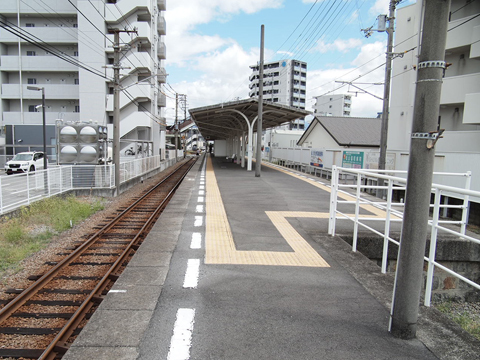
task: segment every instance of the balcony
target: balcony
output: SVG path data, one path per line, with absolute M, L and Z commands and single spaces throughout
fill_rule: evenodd
M 68 112 L 50 112 L 46 111 L 46 124 L 55 124 L 55 119 L 62 119 L 66 121 L 76 122 L 80 120 L 80 113 Z M 4 125 L 13 125 L 22 124 L 21 119 L 21 112 L 3 112 Z M 24 124 L 43 124 L 43 116 L 41 111 L 39 112 L 24 112 Z
M 157 30 L 160 35 L 166 35 L 166 22 L 164 17 L 159 15 L 157 19 Z
M 478 26 L 480 26 L 480 16 L 467 22 L 466 21 L 477 15 L 473 15 L 464 18 L 449 22 L 448 29 L 461 25 L 453 30 L 448 32 L 447 35 L 446 49 L 450 49 L 459 47 L 464 46 L 468 46 L 472 45 L 472 40 L 478 30 Z
M 79 99 L 79 85 L 52 84 L 37 84 L 33 86 L 40 87 L 45 87 L 45 96 L 47 100 L 51 99 L 72 100 Z M 20 99 L 20 84 L 2 84 L 2 99 Z M 41 91 L 28 90 L 27 87 L 32 85 L 23 84 L 23 99 L 36 99 L 41 100 L 42 95 Z
M 166 59 L 166 47 L 164 42 L 159 41 L 158 43 L 157 50 L 157 57 L 160 59 Z
M 31 1 L 27 2 L 15 0 L 2 0 L 2 14 L 6 15 L 9 14 L 17 14 L 17 6 L 20 5 L 20 13 L 31 13 L 40 14 L 51 15 L 51 11 L 48 9 L 55 9 L 55 12 L 59 14 L 69 14 L 76 15 L 77 13 L 76 9 L 67 1 L 63 0 L 42 0 L 42 2 Z
M 157 81 L 160 83 L 166 83 L 167 74 L 165 68 L 161 67 L 163 68 L 159 68 L 157 74 Z
M 40 39 L 44 42 L 52 44 L 65 44 L 76 43 L 78 42 L 77 29 L 72 27 L 73 28 L 63 27 L 62 28 L 51 26 L 53 27 L 22 27 L 21 29 L 30 33 L 35 37 Z M 15 35 L 7 31 L 2 31 L 0 34 L 0 42 L 5 43 L 17 43 L 19 38 Z M 27 42 L 22 40 L 22 43 L 27 43 Z
M 159 10 L 164 11 L 166 10 L 166 0 L 157 0 L 157 5 Z
M 471 74 L 458 76 L 447 77 L 443 79 L 443 83 L 442 87 L 440 104 L 444 105 L 449 104 L 454 104 L 465 103 L 466 94 L 480 93 L 480 73 Z
M 63 72 L 78 72 L 78 67 L 52 55 L 47 56 L 21 56 L 22 68 L 23 71 L 45 71 L 52 72 L 56 71 Z M 19 71 L 19 56 L 0 56 L 0 64 L 2 71 Z
M 142 102 L 150 100 L 150 88 L 146 82 L 141 84 L 130 86 L 127 90 L 129 95 L 128 98 L 125 92 L 121 92 L 120 99 L 120 109 L 122 109 L 126 106 L 132 104 L 134 100 L 140 102 Z M 114 94 L 107 94 L 107 100 L 106 111 L 114 111 L 114 104 L 113 106 Z
M 164 107 L 166 107 L 166 95 L 160 92 L 158 92 L 157 97 L 157 106 Z
M 152 9 L 150 8 L 151 0 L 137 0 L 133 1 L 125 0 L 123 1 L 119 1 L 115 4 L 105 4 L 106 7 L 105 18 L 107 22 L 118 22 L 131 14 L 136 12 L 140 10 L 145 11 L 145 10 L 152 14 Z
M 122 65 L 126 67 L 130 67 L 127 72 L 131 73 L 141 69 L 146 69 L 150 73 L 152 68 L 151 63 L 152 61 L 149 54 L 146 52 L 139 52 L 132 50 L 122 61 Z

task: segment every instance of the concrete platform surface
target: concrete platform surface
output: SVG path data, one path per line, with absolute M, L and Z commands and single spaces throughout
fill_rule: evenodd
M 131 262 L 65 356 L 66 360 L 85 359 L 256 359 L 479 359 L 480 344 L 433 309 L 422 308 L 417 339 L 407 341 L 394 338 L 387 332 L 393 281 L 392 275 L 384 275 L 376 265 L 359 253 L 354 253 L 341 238 L 327 236 L 329 200 L 328 186 L 316 177 L 315 184 L 304 175 L 263 166 L 261 178 L 224 158 L 201 158 L 192 169 L 157 223 Z

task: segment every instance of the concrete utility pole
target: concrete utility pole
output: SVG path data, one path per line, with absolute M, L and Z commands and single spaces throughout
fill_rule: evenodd
M 113 128 L 113 153 L 114 173 L 115 195 L 116 197 L 120 194 L 119 190 L 120 184 L 120 132 L 119 128 L 120 118 L 120 77 L 119 73 L 120 69 L 120 46 L 119 42 L 120 34 L 120 30 L 116 29 L 114 32 L 114 62 L 113 66 L 114 72 L 114 105 Z
M 114 62 L 113 66 L 114 74 L 114 105 L 113 128 L 113 162 L 115 166 L 114 174 L 115 196 L 119 196 L 120 180 L 120 105 L 120 93 L 121 89 L 120 84 L 120 71 L 121 67 L 120 62 L 120 32 L 132 33 L 136 33 L 136 30 L 128 30 L 112 29 L 108 31 L 114 34 L 114 41 L 113 45 L 114 53 Z
M 391 0 L 389 5 L 388 26 L 386 30 L 388 36 L 387 45 L 384 90 L 382 114 L 381 134 L 380 141 L 380 153 L 378 167 L 381 170 L 385 170 L 386 164 L 387 139 L 388 133 L 389 109 L 390 87 L 393 54 L 393 46 L 395 15 L 396 6 L 399 0 Z
M 423 269 L 426 241 L 433 168 L 435 155 L 434 146 L 439 136 L 437 129 L 442 81 L 445 67 L 444 59 L 450 0 L 425 0 L 425 14 L 423 26 L 421 53 L 419 57 L 412 129 L 405 207 L 398 261 L 390 330 L 394 336 L 404 339 L 410 339 L 416 336 L 420 294 L 423 280 Z
M 261 36 L 260 55 L 259 78 L 259 89 L 258 106 L 257 129 L 257 143 L 256 156 L 255 177 L 261 177 L 261 151 L 262 131 L 263 123 L 262 125 L 263 117 L 263 86 L 264 48 L 264 25 L 261 25 Z
M 175 120 L 174 127 L 175 145 L 175 161 L 177 161 L 178 157 L 178 117 L 179 95 L 180 94 L 176 93 L 175 98 L 176 103 L 175 110 Z

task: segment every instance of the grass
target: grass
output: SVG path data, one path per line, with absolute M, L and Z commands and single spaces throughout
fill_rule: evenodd
M 98 198 L 78 198 L 74 196 L 66 197 L 54 197 L 39 201 L 34 203 L 28 207 L 23 207 L 15 217 L 8 218 L 4 218 L 0 224 L 0 276 L 6 269 L 18 269 L 20 262 L 29 256 L 45 247 L 51 240 L 56 235 L 68 229 L 73 225 L 82 221 L 98 211 L 103 209 L 102 201 Z
M 451 319 L 463 328 L 463 329 L 471 334 L 479 340 L 480 340 L 480 315 L 474 315 L 468 311 L 462 308 L 459 303 L 456 303 L 452 301 L 447 301 L 435 306 L 440 311 L 445 314 Z

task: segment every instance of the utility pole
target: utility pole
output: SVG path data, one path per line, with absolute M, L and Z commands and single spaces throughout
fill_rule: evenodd
M 119 129 L 120 121 L 120 93 L 121 89 L 120 84 L 120 71 L 121 67 L 120 62 L 120 32 L 132 33 L 136 33 L 136 30 L 128 30 L 112 29 L 108 31 L 114 34 L 114 41 L 113 45 L 114 53 L 114 62 L 113 66 L 114 74 L 114 105 L 113 128 L 113 162 L 115 166 L 114 169 L 114 176 L 115 196 L 119 196 L 120 180 L 120 127 Z
M 436 142 L 440 137 L 442 130 L 437 130 L 442 80 L 445 68 L 445 50 L 450 0 L 425 0 L 425 15 L 424 19 L 421 46 L 417 69 L 417 77 L 409 161 L 405 207 L 404 214 L 396 275 L 396 282 L 391 316 L 390 331 L 394 336 L 404 339 L 410 339 L 416 336 L 420 295 L 423 279 L 423 267 L 426 243 L 431 189 L 435 151 L 434 147 Z
M 385 68 L 384 94 L 383 98 L 382 119 L 381 125 L 380 148 L 378 167 L 379 170 L 385 170 L 386 166 L 387 136 L 388 137 L 389 107 L 391 74 L 392 70 L 393 46 L 395 15 L 396 6 L 399 0 L 391 0 L 389 5 L 388 26 L 386 30 L 388 36 L 387 41 L 386 63 Z M 380 197 L 383 197 L 385 190 L 381 189 L 379 193 Z M 379 179 L 379 186 L 383 186 L 383 179 Z
M 257 143 L 256 156 L 255 177 L 261 177 L 261 151 L 262 131 L 263 123 L 262 125 L 263 117 L 263 86 L 264 48 L 264 25 L 261 25 L 261 36 L 260 55 L 259 78 L 259 89 L 258 106 L 257 129 Z
M 175 110 L 175 123 L 174 127 L 175 145 L 175 161 L 177 161 L 178 157 L 178 114 L 179 98 L 178 100 L 179 95 L 180 94 L 176 93 L 175 98 L 176 103 Z

